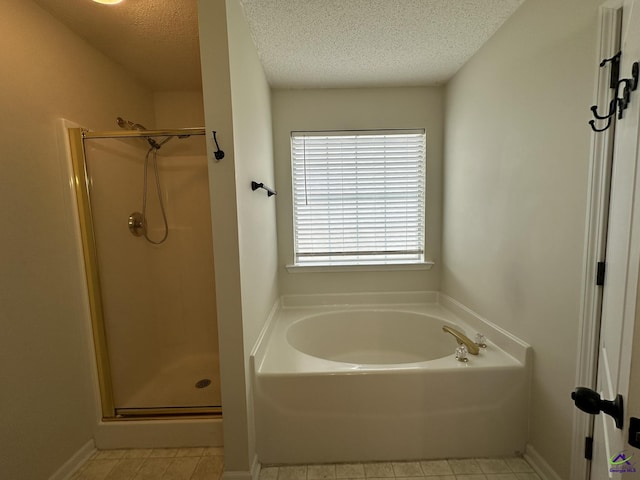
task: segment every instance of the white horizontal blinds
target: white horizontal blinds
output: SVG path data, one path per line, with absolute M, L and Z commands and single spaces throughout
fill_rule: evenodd
M 425 172 L 425 130 L 406 131 L 340 132 L 293 132 L 291 140 L 294 202 L 295 256 L 297 265 L 330 264 L 410 263 L 423 260 L 424 246 Z

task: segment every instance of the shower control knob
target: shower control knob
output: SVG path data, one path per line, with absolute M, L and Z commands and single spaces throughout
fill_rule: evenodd
M 622 396 L 618 394 L 615 400 L 611 401 L 601 399 L 600 395 L 592 389 L 584 387 L 578 387 L 571 395 L 577 408 L 589 414 L 599 414 L 601 411 L 610 416 L 614 419 L 617 428 L 622 429 L 623 423 L 623 401 Z
M 144 235 L 146 232 L 146 223 L 143 215 L 139 212 L 134 212 L 129 216 L 128 223 L 128 227 L 130 231 L 133 235 L 138 237 Z

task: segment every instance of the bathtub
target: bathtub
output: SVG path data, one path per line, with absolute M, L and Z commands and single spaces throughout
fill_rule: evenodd
M 283 298 L 280 307 L 270 320 L 251 356 L 258 459 L 263 464 L 313 463 L 508 456 L 524 452 L 527 435 L 527 404 L 529 384 L 530 347 L 442 295 L 422 295 L 407 303 L 407 295 L 386 303 L 379 303 L 390 298 L 356 296 L 325 299 L 314 296 Z M 441 330 L 445 324 L 463 331 L 472 339 L 478 330 L 487 336 L 487 347 L 464 363 L 455 360 L 456 339 Z

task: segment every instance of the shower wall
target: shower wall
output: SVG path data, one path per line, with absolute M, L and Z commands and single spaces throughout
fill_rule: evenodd
M 193 136 L 187 139 L 173 139 L 158 151 L 159 174 L 169 230 L 167 241 L 157 246 L 131 234 L 127 224 L 130 213 L 142 210 L 144 159 L 149 147 L 143 139 L 85 139 L 86 158 L 102 295 L 104 320 L 111 369 L 115 409 L 130 408 L 198 407 L 220 405 L 218 345 L 207 166 L 204 137 Z M 152 240 L 160 240 L 164 234 L 164 226 L 158 202 L 153 167 L 149 163 L 147 185 L 147 233 Z M 195 386 L 200 380 L 210 380 L 211 384 L 202 389 Z

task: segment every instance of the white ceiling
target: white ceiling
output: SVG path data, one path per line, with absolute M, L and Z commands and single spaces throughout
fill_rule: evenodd
M 102 5 L 89 0 L 33 0 L 97 49 L 121 65 L 154 91 L 185 90 L 201 90 L 200 60 L 197 15 L 197 0 L 127 0 L 115 5 Z
M 362 86 L 432 85 L 445 83 L 483 45 L 524 0 L 242 0 L 258 52 L 270 84 L 276 87 L 339 87 Z
M 275 87 L 331 87 L 429 85 L 444 83 L 476 52 L 524 0 L 241 0 L 261 60 L 270 84 Z M 153 90 L 192 90 L 201 88 L 197 16 L 197 0 L 126 0 L 115 6 L 100 5 L 88 0 L 33 0 L 99 50 L 120 64 Z

